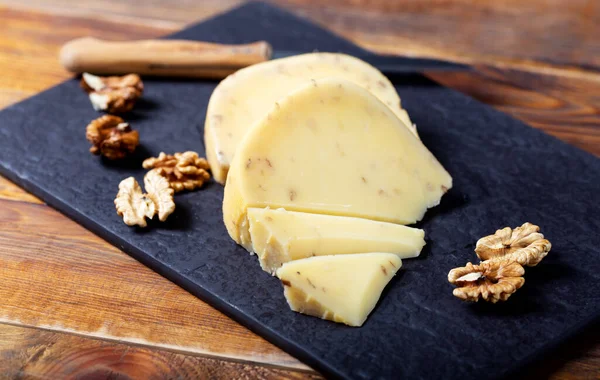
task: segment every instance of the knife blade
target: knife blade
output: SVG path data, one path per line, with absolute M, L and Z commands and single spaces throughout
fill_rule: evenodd
M 60 62 L 68 70 L 75 73 L 87 72 L 100 75 L 137 73 L 143 75 L 222 79 L 228 75 L 244 67 L 274 59 L 304 54 L 298 51 L 273 50 L 268 42 L 264 41 L 238 45 L 231 45 L 185 40 L 169 40 L 107 41 L 89 37 L 84 37 L 67 42 L 60 51 Z M 366 53 L 355 56 L 371 64 L 386 74 L 409 73 L 418 73 L 430 70 L 440 71 L 459 70 L 467 70 L 470 66 L 434 59 L 400 57 Z

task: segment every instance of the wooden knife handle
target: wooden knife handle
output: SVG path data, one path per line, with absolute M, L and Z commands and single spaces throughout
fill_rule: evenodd
M 260 41 L 248 44 L 238 45 L 227 45 L 203 42 L 182 40 L 143 40 L 122 42 L 112 41 L 106 41 L 88 37 L 73 40 L 65 44 L 60 51 L 60 62 L 68 70 L 75 73 L 89 72 L 95 74 L 123 74 L 134 73 L 145 75 L 208 78 L 221 79 L 241 68 L 269 60 L 271 56 L 271 46 L 265 41 Z

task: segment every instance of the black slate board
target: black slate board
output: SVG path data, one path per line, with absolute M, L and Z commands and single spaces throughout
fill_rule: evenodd
M 392 78 L 425 143 L 454 177 L 454 186 L 437 208 L 430 210 L 420 226 L 426 230 L 428 243 L 419 259 L 405 260 L 403 269 L 390 284 L 374 312 L 362 328 L 352 328 L 293 313 L 287 308 L 279 281 L 263 273 L 255 259 L 228 238 L 221 217 L 222 186 L 212 183 L 203 190 L 176 196 L 177 210 L 165 224 L 153 223 L 145 230 L 126 227 L 115 213 L 113 202 L 119 181 L 131 174 L 142 180 L 141 159 L 161 151 L 196 150 L 203 154 L 202 129 L 207 102 L 216 82 L 147 80 L 143 102 L 127 118 L 141 133 L 142 148 L 128 165 L 106 162 L 87 153 L 89 147 L 84 138 L 84 126 L 97 115 L 74 79 L 0 112 L 0 172 L 132 256 L 327 375 L 357 378 L 495 378 L 505 376 L 597 319 L 600 313 L 599 285 L 600 261 L 600 160 L 456 92 L 437 85 L 417 75 Z M 473 251 L 475 240 L 504 226 L 516 226 L 526 221 L 539 224 L 553 245 L 552 253 L 537 267 L 527 270 L 525 286 L 504 305 L 464 304 L 452 296 L 452 287 L 445 280 L 449 269 L 476 260 Z M 361 52 L 359 48 L 323 30 L 268 5 L 254 2 L 190 28 L 172 37 L 240 44 L 264 38 L 280 49 Z

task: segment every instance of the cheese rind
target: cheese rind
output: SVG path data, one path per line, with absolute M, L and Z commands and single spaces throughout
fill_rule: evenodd
M 362 60 L 344 54 L 330 53 L 311 53 L 265 62 L 242 69 L 223 80 L 214 91 L 209 102 L 205 124 L 205 145 L 208 159 L 215 179 L 220 183 L 225 183 L 228 170 L 239 143 L 251 126 L 268 112 L 275 102 L 312 80 L 316 80 L 327 77 L 336 77 L 350 81 L 368 90 L 390 108 L 416 136 L 416 130 L 406 112 L 401 106 L 399 97 L 392 84 L 382 73 Z
M 241 143 L 231 166 L 226 185 L 223 206 L 224 221 L 230 236 L 249 250 L 251 246 L 248 230 L 247 211 L 249 207 L 263 208 L 267 207 L 320 214 L 350 216 L 409 225 L 421 219 L 428 208 L 438 204 L 442 195 L 452 186 L 452 178 L 428 150 L 385 105 L 367 91 L 351 82 L 335 79 L 324 79 L 309 84 L 276 103 L 273 109 L 248 132 Z
M 249 229 L 252 251 L 256 253 L 263 270 L 272 273 L 286 262 L 314 256 L 376 252 L 395 253 L 400 259 L 417 257 L 425 244 L 423 230 L 395 224 L 359 218 L 294 212 L 283 209 L 270 209 L 248 208 Z
M 284 294 L 291 309 L 298 312 L 341 323 L 351 326 L 361 326 L 377 303 L 384 288 L 401 266 L 401 260 L 397 255 L 386 253 L 365 253 L 359 254 L 311 257 L 286 263 L 276 272 L 278 277 L 284 285 Z

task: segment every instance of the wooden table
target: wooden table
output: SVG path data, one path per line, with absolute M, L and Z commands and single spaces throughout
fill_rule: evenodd
M 10 378 L 74 378 L 81 375 L 97 378 L 162 378 L 166 377 L 213 378 L 316 378 L 321 377 L 310 368 L 150 270 L 0 176 L 0 373 Z M 328 0 L 326 7 L 318 0 L 287 0 L 278 2 L 298 15 L 305 16 L 368 48 L 389 53 L 445 58 L 477 65 L 475 72 L 428 74 L 434 80 L 468 94 L 587 151 L 600 156 L 600 4 L 594 0 L 469 1 L 463 0 Z M 56 58 L 60 45 L 71 38 L 89 35 L 113 39 L 136 39 L 163 35 L 240 3 L 236 0 L 172 1 L 148 0 L 140 7 L 134 1 L 0 0 L 0 108 L 12 104 L 70 77 L 59 65 Z M 530 369 L 527 374 L 556 378 L 597 378 L 600 371 L 600 334 L 597 325 Z

